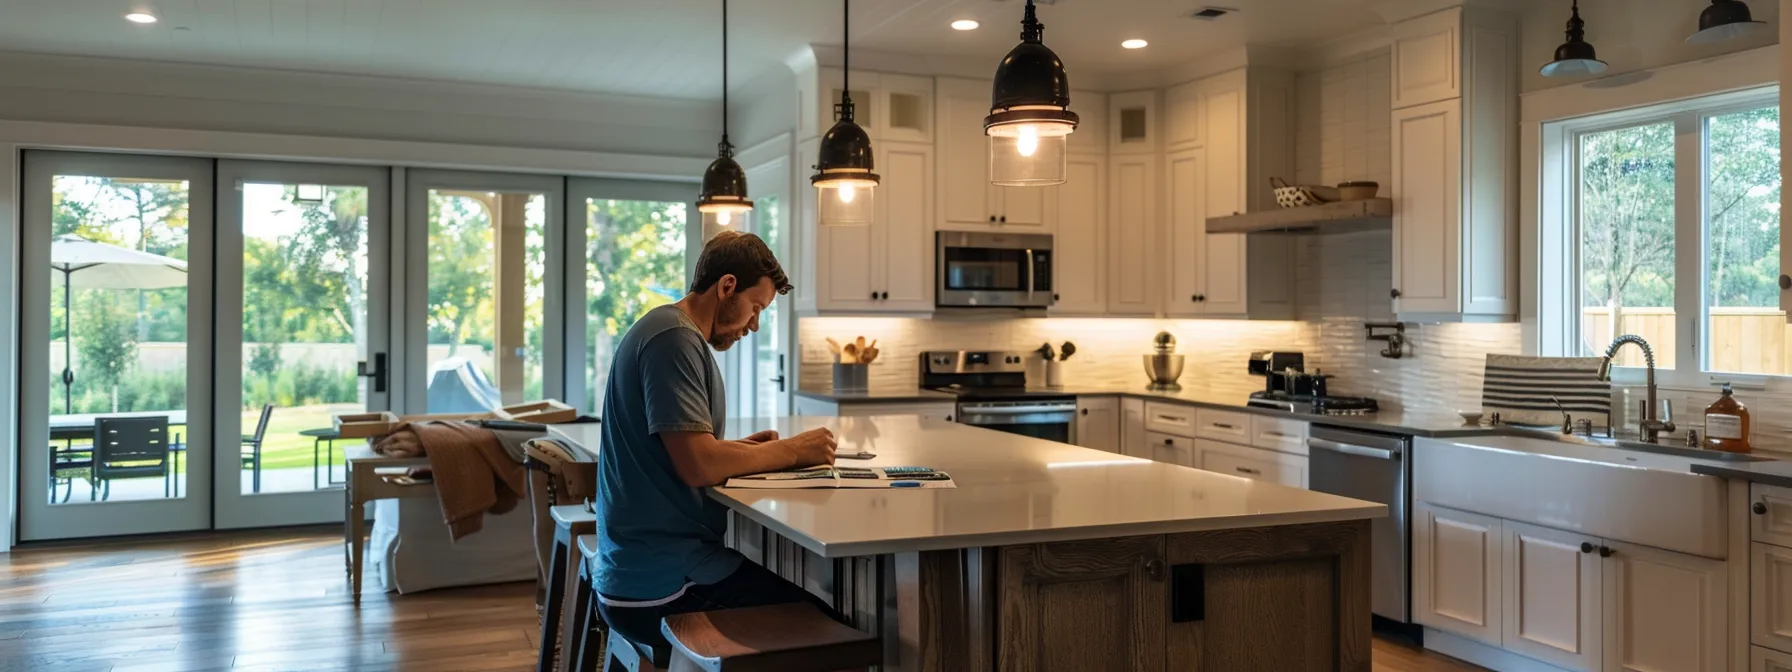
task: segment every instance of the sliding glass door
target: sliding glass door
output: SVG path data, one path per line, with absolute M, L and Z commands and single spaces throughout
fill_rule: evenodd
M 198 159 L 32 151 L 25 153 L 21 237 L 21 511 L 21 540 L 34 540 L 203 529 L 210 526 L 211 501 L 207 491 L 212 465 L 211 381 L 213 161 Z
M 220 442 L 215 481 L 218 529 L 341 521 L 344 449 L 351 441 L 339 441 L 332 423 L 333 414 L 387 409 L 389 202 L 390 172 L 385 168 L 224 160 L 218 166 L 219 201 L 217 298 L 216 436 L 242 439 Z

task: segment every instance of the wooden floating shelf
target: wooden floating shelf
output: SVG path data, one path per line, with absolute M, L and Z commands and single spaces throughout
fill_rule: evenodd
M 1359 200 L 1342 201 L 1295 208 L 1285 208 L 1206 219 L 1206 232 L 1211 233 L 1246 233 L 1308 231 L 1313 230 L 1347 232 L 1383 228 L 1389 225 L 1393 211 L 1392 199 L 1387 198 L 1372 198 Z

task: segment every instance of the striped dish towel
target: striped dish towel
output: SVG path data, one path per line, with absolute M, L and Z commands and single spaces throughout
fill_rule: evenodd
M 1503 423 L 1558 426 L 1562 423 L 1561 411 L 1550 397 L 1555 397 L 1570 414 L 1580 418 L 1602 414 L 1609 425 L 1612 408 L 1610 383 L 1598 379 L 1603 357 L 1584 357 L 1566 358 L 1487 354 L 1482 399 L 1484 414 L 1500 413 Z

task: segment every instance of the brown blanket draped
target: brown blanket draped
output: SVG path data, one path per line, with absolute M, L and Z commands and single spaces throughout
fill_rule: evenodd
M 492 431 L 482 427 L 455 422 L 418 422 L 401 426 L 374 446 L 382 454 L 399 455 L 422 453 L 429 459 L 441 507 L 453 539 L 458 539 L 482 529 L 484 513 L 502 514 L 515 509 L 527 490 L 526 468 L 509 455 Z

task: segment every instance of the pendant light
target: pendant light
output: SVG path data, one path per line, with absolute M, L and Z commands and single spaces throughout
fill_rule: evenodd
M 873 154 L 869 136 L 854 120 L 854 105 L 850 96 L 850 2 L 843 0 L 843 24 L 845 28 L 843 39 L 843 78 L 840 103 L 835 106 L 837 121 L 820 140 L 816 172 L 810 180 L 818 192 L 818 224 L 832 226 L 859 226 L 872 224 L 875 190 L 881 178 L 873 172 Z
M 1069 110 L 1069 87 L 1063 64 L 1056 54 L 1042 43 L 1044 26 L 1036 20 L 1034 0 L 1027 0 L 1022 26 L 1021 42 L 1007 54 L 999 66 L 994 79 L 991 110 L 984 122 L 989 141 L 989 171 L 992 184 L 1004 186 L 1045 186 L 1061 184 L 1066 180 L 1068 137 L 1078 126 L 1079 116 Z
M 1540 75 L 1551 77 L 1563 77 L 1600 74 L 1609 67 L 1606 63 L 1598 59 L 1593 46 L 1584 40 L 1584 23 L 1578 14 L 1578 0 L 1574 0 L 1571 10 L 1571 16 L 1566 25 L 1566 41 L 1556 49 L 1554 60 L 1540 68 Z
M 722 136 L 718 148 L 718 158 L 708 166 L 703 177 L 701 193 L 697 202 L 697 209 L 702 215 L 706 239 L 725 227 L 742 222 L 753 207 L 753 202 L 746 197 L 748 192 L 745 173 L 733 157 L 733 147 L 729 141 L 728 130 L 727 0 L 722 0 L 722 50 L 723 54 L 722 73 Z
M 1711 4 L 1702 11 L 1699 17 L 1699 30 L 1687 38 L 1686 42 L 1696 44 L 1707 44 L 1721 42 L 1753 35 L 1765 30 L 1765 22 L 1753 20 L 1748 6 L 1740 0 L 1712 0 Z

